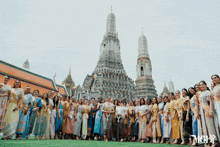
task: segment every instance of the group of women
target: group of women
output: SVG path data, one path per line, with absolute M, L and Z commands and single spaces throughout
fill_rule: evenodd
M 89 103 L 87 99 L 80 99 L 76 101 L 74 97 L 63 96 L 58 94 L 54 96 L 54 92 L 44 93 L 41 97 L 38 90 L 34 90 L 32 94 L 29 86 L 23 92 L 20 81 L 15 81 L 12 89 L 7 83 L 11 77 L 5 76 L 4 83 L 0 84 L 0 128 L 3 133 L 3 139 L 7 140 L 12 138 L 19 139 L 24 138 L 29 139 L 31 134 L 35 135 L 35 139 L 76 139 L 114 141 L 135 141 L 139 142 L 177 144 L 185 145 L 188 144 L 192 146 L 200 145 L 209 146 L 218 146 L 220 135 L 220 88 L 219 81 L 220 79 L 218 75 L 213 75 L 211 78 L 213 82 L 210 91 L 205 81 L 203 81 L 188 89 L 183 88 L 182 91 L 176 91 L 167 96 L 150 99 L 144 98 L 138 98 L 134 101 L 130 100 L 127 103 L 126 99 L 119 100 L 115 100 L 109 97 L 103 100 L 100 96 L 96 102 L 94 97 Z

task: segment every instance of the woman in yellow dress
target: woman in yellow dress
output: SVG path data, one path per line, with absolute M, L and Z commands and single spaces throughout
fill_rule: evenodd
M 153 105 L 152 109 L 152 113 L 153 119 L 152 118 L 153 126 L 153 139 L 157 139 L 157 143 L 158 143 L 161 141 L 159 140 L 162 135 L 161 132 L 160 124 L 159 109 L 156 97 L 155 96 L 152 100 Z
M 88 134 L 88 120 L 89 116 L 90 108 L 88 105 L 88 101 L 86 98 L 84 101 L 84 105 L 82 107 L 82 111 L 83 115 L 82 120 L 83 118 L 82 129 L 82 135 L 83 139 L 87 139 L 86 138 Z
M 66 130 L 66 124 L 67 118 L 69 114 L 70 101 L 70 97 L 65 97 L 65 98 L 62 103 L 63 107 L 63 118 L 62 133 L 62 139 L 64 139 L 64 137 Z
M 183 135 L 182 127 L 183 125 L 182 126 L 183 114 L 183 109 L 184 111 L 183 106 L 184 99 L 180 97 L 180 92 L 178 89 L 175 93 L 176 100 L 174 104 L 174 107 L 177 112 L 178 116 L 178 125 L 177 130 L 180 135 L 180 136 L 183 141 L 184 136 Z M 177 142 L 173 143 L 176 144 L 177 144 Z
M 3 140 L 7 140 L 12 139 L 16 132 L 17 127 L 19 119 L 19 109 L 21 109 L 23 105 L 23 110 L 27 109 L 26 108 L 26 105 L 24 101 L 24 92 L 22 88 L 21 90 L 21 84 L 19 80 L 16 80 L 10 94 L 8 102 L 7 109 L 4 120 L 4 127 L 2 131 L 3 131 Z
M 174 98 L 174 93 L 170 93 L 169 97 L 170 101 L 170 103 L 168 105 L 169 113 L 171 117 L 172 132 L 172 136 L 174 140 L 173 144 L 177 144 L 178 140 L 180 137 L 180 135 L 178 129 L 178 116 L 177 111 L 174 106 L 176 100 Z

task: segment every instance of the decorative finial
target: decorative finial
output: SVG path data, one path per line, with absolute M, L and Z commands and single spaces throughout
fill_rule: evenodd
M 166 87 L 166 84 L 164 80 L 164 87 Z
M 113 10 L 112 9 L 112 5 L 111 8 L 111 14 Z
M 71 67 L 70 65 L 69 74 L 70 76 L 71 74 Z
M 143 34 L 143 26 L 142 28 L 142 36 Z

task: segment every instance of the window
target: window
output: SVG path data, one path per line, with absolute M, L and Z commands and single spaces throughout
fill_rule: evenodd
M 144 76 L 144 73 L 143 66 L 141 66 L 141 76 Z

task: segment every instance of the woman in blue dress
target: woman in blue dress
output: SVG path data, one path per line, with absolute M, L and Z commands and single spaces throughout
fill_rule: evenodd
M 55 139 L 58 139 L 59 135 L 62 130 L 63 120 L 63 110 L 62 101 L 62 97 L 60 97 L 60 100 L 57 96 L 55 99 L 55 102 L 54 102 L 57 113 L 56 113 L 55 128 Z

